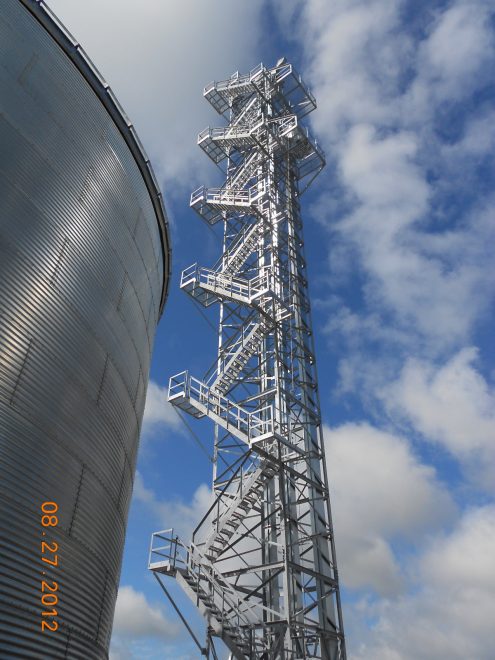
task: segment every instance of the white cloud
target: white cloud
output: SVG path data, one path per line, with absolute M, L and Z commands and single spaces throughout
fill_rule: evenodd
M 470 97 L 474 89 L 488 84 L 495 61 L 494 39 L 489 22 L 490 6 L 485 1 L 455 2 L 446 7 L 434 6 L 422 14 L 413 31 L 402 20 L 411 8 L 404 1 L 374 0 L 370 2 L 309 0 L 293 24 L 304 47 L 308 63 L 307 72 L 319 105 L 313 119 L 319 139 L 327 146 L 332 169 L 327 172 L 327 186 L 320 180 L 321 191 L 328 187 L 316 209 L 320 220 L 333 232 L 330 253 L 332 272 L 331 286 L 342 286 L 335 271 L 343 268 L 348 279 L 357 272 L 362 276 L 365 305 L 356 313 L 365 341 L 368 310 L 382 314 L 381 325 L 393 326 L 403 347 L 406 334 L 410 345 L 439 353 L 467 341 L 478 318 L 487 310 L 493 260 L 486 246 L 492 232 L 484 219 L 491 204 L 480 198 L 474 209 L 463 204 L 478 182 L 477 162 L 466 163 L 466 150 L 486 154 L 491 133 L 481 134 L 476 110 L 460 132 L 459 147 L 443 141 L 442 131 L 451 129 L 463 113 L 452 105 Z M 464 200 L 453 202 L 461 190 L 466 192 Z
M 49 4 L 80 42 L 112 88 L 135 126 L 156 170 L 172 184 L 165 189 L 169 196 L 177 189 L 187 188 L 203 169 L 211 174 L 211 166 L 196 146 L 196 136 L 212 118 L 217 124 L 221 120 L 202 97 L 203 87 L 214 78 L 227 79 L 236 68 L 249 70 L 257 64 L 252 58 L 262 34 L 261 11 L 263 0 L 253 0 L 243 3 L 233 3 L 228 0 L 210 0 L 206 2 L 191 0 L 143 0 L 138 3 L 115 0 L 85 0 L 50 0 Z
M 113 637 L 109 651 L 109 660 L 136 660 L 134 654 L 123 644 L 118 640 Z
M 348 137 L 342 148 L 340 165 L 344 183 L 351 189 L 359 201 L 376 211 L 385 211 L 387 215 L 383 219 L 379 227 L 375 227 L 375 232 L 381 240 L 395 234 L 403 227 L 424 213 L 429 191 L 421 171 L 414 161 L 418 149 L 417 139 L 412 133 L 400 132 L 384 137 L 379 137 L 375 128 L 368 124 L 357 124 L 348 132 Z
M 182 421 L 172 406 L 168 401 L 168 388 L 165 386 L 161 386 L 151 380 L 148 385 L 142 428 L 142 435 L 145 437 L 171 429 L 179 432 L 183 431 Z
M 402 61 L 407 55 L 410 45 L 409 38 L 398 33 L 400 2 L 394 1 L 352 2 L 312 0 L 306 3 L 301 37 L 304 41 L 309 61 L 308 73 L 317 96 L 319 108 L 313 119 L 319 135 L 330 145 L 335 141 L 339 142 L 347 127 L 360 123 L 389 122 L 395 119 L 396 110 L 383 93 L 389 88 L 393 91 Z
M 169 640 L 177 636 L 180 630 L 179 626 L 166 618 L 159 607 L 152 607 L 143 593 L 135 590 L 132 586 L 120 586 L 116 603 L 113 631 L 113 635 L 135 639 L 141 638 L 156 637 Z
M 363 424 L 346 424 L 335 429 L 325 429 L 327 459 L 331 494 L 335 520 L 338 559 L 344 584 L 353 588 L 370 587 L 382 594 L 396 593 L 401 589 L 403 577 L 392 547 L 393 542 L 402 539 L 413 543 L 424 534 L 452 518 L 454 506 L 446 490 L 436 479 L 435 469 L 420 462 L 404 439 Z
M 341 181 L 356 201 L 354 210 L 333 226 L 343 240 L 357 247 L 361 267 L 367 278 L 364 288 L 367 303 L 376 310 L 392 314 L 396 327 L 406 329 L 411 338 L 421 336 L 427 339 L 433 348 L 440 350 L 467 337 L 481 311 L 487 308 L 488 297 L 487 272 L 493 269 L 486 248 L 491 231 L 482 208 L 466 218 L 464 227 L 432 232 L 429 205 L 431 194 L 425 171 L 418 162 L 419 137 L 403 130 L 383 138 L 373 126 L 359 124 L 350 129 L 339 151 Z
M 495 594 L 495 572 L 493 568 L 493 559 L 495 555 L 495 506 L 487 506 L 468 510 L 456 528 L 450 535 L 446 535 L 436 540 L 427 551 L 421 561 L 421 567 L 425 584 L 443 588 L 449 591 L 457 592 L 465 586 L 467 592 L 471 589 L 482 590 Z M 457 580 L 452 580 L 455 575 Z
M 411 423 L 425 438 L 439 443 L 460 460 L 480 486 L 493 490 L 495 469 L 495 393 L 475 367 L 478 355 L 477 348 L 469 347 L 460 351 L 441 367 L 415 359 L 409 359 L 404 366 L 399 380 L 383 391 L 383 396 L 389 408 L 397 411 Z
M 435 104 L 445 100 L 457 99 L 467 96 L 475 88 L 486 82 L 490 64 L 493 57 L 495 43 L 490 25 L 489 7 L 483 2 L 461 0 L 454 3 L 439 15 L 428 38 L 422 43 L 419 54 L 418 78 L 412 88 L 412 97 L 422 95 L 434 109 Z M 428 112 L 426 106 L 423 111 Z
M 156 520 L 161 529 L 167 529 L 172 528 L 184 541 L 188 542 L 193 530 L 203 517 L 213 500 L 212 490 L 205 484 L 201 484 L 194 492 L 191 503 L 185 503 L 180 497 L 169 500 L 159 499 L 153 491 L 145 486 L 142 475 L 137 471 L 134 486 L 133 496 L 147 507 Z
M 495 507 L 488 506 L 468 510 L 451 534 L 438 537 L 418 560 L 417 569 L 422 587 L 398 599 L 367 603 L 366 614 L 376 620 L 373 629 L 368 631 L 353 655 L 358 660 L 462 660 L 469 658 L 480 660 L 491 660 L 493 656 L 493 622 L 495 618 L 495 574 L 493 570 L 493 558 L 495 554 Z
M 454 160 L 455 162 L 459 161 L 461 157 L 485 155 L 493 153 L 495 145 L 495 112 L 489 111 L 469 120 L 463 135 L 461 139 L 452 145 L 444 145 L 443 148 L 446 162 Z M 464 171 L 466 174 L 466 167 Z

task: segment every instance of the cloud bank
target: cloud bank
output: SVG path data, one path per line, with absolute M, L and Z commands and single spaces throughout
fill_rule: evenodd
M 49 4 L 90 55 L 113 90 L 134 124 L 160 178 L 165 179 L 169 198 L 177 191 L 190 190 L 191 179 L 198 178 L 208 165 L 208 159 L 199 157 L 195 137 L 216 115 L 202 99 L 202 90 L 213 78 L 222 79 L 229 76 L 237 67 L 252 68 L 251 53 L 257 46 L 260 35 L 258 29 L 263 0 L 254 0 L 244 3 L 233 3 L 226 0 L 199 2 L 192 0 L 141 0 L 138 11 L 133 3 L 109 0 L 102 3 L 97 0 L 50 0 Z M 225 71 L 226 53 L 234 69 Z

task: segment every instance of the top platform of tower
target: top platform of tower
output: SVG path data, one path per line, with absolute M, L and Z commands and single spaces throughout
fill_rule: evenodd
M 212 82 L 204 88 L 204 96 L 219 114 L 226 115 L 232 107 L 234 101 L 243 97 L 248 97 L 256 92 L 264 98 L 267 81 L 270 88 L 276 87 L 284 101 L 300 119 L 316 108 L 316 101 L 314 96 L 291 64 L 282 59 L 274 68 L 267 68 L 261 63 L 247 74 L 234 73 L 229 79 L 217 82 Z

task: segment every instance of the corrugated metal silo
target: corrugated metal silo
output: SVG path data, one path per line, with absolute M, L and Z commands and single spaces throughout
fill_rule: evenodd
M 0 604 L 0 658 L 106 658 L 108 650 L 153 339 L 167 291 L 170 263 L 168 228 L 158 187 L 135 135 L 105 84 L 72 38 L 36 0 L 3 0 L 0 15 Z M 56 615 L 45 620 L 59 622 L 57 631 L 41 631 L 41 611 L 51 608 L 41 604 L 42 580 L 58 583 Z M 58 525 L 43 527 L 41 506 L 46 500 L 58 504 Z M 44 557 L 57 557 L 57 567 L 42 561 L 42 541 L 58 544 L 56 553 L 44 546 Z

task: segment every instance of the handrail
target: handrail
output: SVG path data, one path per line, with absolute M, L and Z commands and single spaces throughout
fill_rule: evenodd
M 325 161 L 325 154 L 323 149 L 319 145 L 316 138 L 313 136 L 307 127 L 299 125 L 297 128 L 298 132 L 302 135 L 317 155 L 321 158 L 324 163 Z
M 239 335 L 231 345 L 227 346 L 228 352 L 224 353 L 225 357 L 220 358 L 220 363 L 223 367 L 220 374 L 216 374 L 219 380 L 224 375 L 226 370 L 241 350 L 245 349 L 248 343 L 251 342 L 254 335 L 263 328 L 263 324 L 254 320 L 243 326 Z
M 243 227 L 226 250 L 217 263 L 220 264 L 219 268 L 224 266 L 225 262 L 229 267 L 229 262 L 233 260 L 238 252 L 242 247 L 243 245 L 247 244 L 247 240 L 252 238 L 255 239 L 259 230 L 259 226 L 256 222 L 252 224 L 248 224 Z
M 195 580 L 198 590 L 202 589 L 201 580 L 206 579 L 214 594 L 218 596 L 222 603 L 221 614 L 222 618 L 231 621 L 228 616 L 232 612 L 237 613 L 238 634 L 243 635 L 245 631 L 241 626 L 241 621 L 244 626 L 250 626 L 252 623 L 246 615 L 249 610 L 257 609 L 279 615 L 279 613 L 260 603 L 248 603 L 237 595 L 235 590 L 225 578 L 203 554 L 193 541 L 187 546 L 174 531 L 172 527 L 152 534 L 148 566 L 152 571 L 156 562 L 151 562 L 152 554 L 164 555 L 158 551 L 166 547 L 153 548 L 154 539 L 159 538 L 168 542 L 167 547 L 171 549 L 166 557 L 170 560 L 170 568 L 176 570 L 186 570 L 189 576 Z
M 203 92 L 204 96 L 208 96 L 213 91 L 221 100 L 220 106 L 223 113 L 230 105 L 230 100 L 244 93 L 258 89 L 259 79 L 263 77 L 271 77 L 274 84 L 277 85 L 281 83 L 290 76 L 295 84 L 286 92 L 290 94 L 298 91 L 302 98 L 299 102 L 295 108 L 297 113 L 297 106 L 303 111 L 305 107 L 311 106 L 304 114 L 310 111 L 316 107 L 316 100 L 313 94 L 303 81 L 301 77 L 290 63 L 286 63 L 267 69 L 261 62 L 247 74 L 242 75 L 236 74 L 229 79 L 221 81 L 212 82 L 205 86 Z M 249 101 L 248 106 L 252 103 Z
M 234 588 L 227 582 L 225 578 L 202 553 L 196 544 L 192 542 L 188 546 L 176 535 L 171 541 L 176 547 L 175 556 L 177 560 L 184 564 L 189 576 L 194 578 L 199 588 L 201 588 L 201 578 L 206 579 L 214 593 L 221 598 L 222 604 L 221 617 L 231 621 L 227 616 L 232 612 L 236 612 L 237 618 L 238 634 L 244 635 L 244 631 L 241 627 L 241 621 L 246 627 L 252 624 L 245 612 L 255 609 L 277 614 L 274 610 L 260 603 L 248 603 L 243 599 L 239 598 Z M 185 550 L 186 556 L 185 560 L 182 556 Z M 224 605 L 227 604 L 228 610 Z
M 199 588 L 201 588 L 201 577 L 205 577 L 214 592 L 222 598 L 222 617 L 227 613 L 224 606 L 226 602 L 231 611 L 237 612 L 238 617 L 248 626 L 250 622 L 241 609 L 242 601 L 237 597 L 233 588 L 218 584 L 219 581 L 225 583 L 223 576 L 203 557 L 196 545 L 192 542 L 188 547 L 178 536 L 173 534 L 173 527 L 159 532 L 155 532 L 152 536 L 150 552 L 149 566 L 153 571 L 153 565 L 157 563 L 150 560 L 153 554 L 164 556 L 169 560 L 171 569 L 185 569 L 190 576 L 194 578 Z M 167 546 L 153 548 L 153 541 L 157 538 L 167 541 Z M 168 555 L 159 551 L 169 547 Z M 196 554 L 203 562 L 193 559 Z M 195 570 L 199 567 L 199 573 Z
M 213 510 L 219 503 L 222 497 L 223 492 L 225 491 L 238 476 L 239 472 L 241 473 L 241 480 L 242 478 L 242 469 L 245 463 L 247 462 L 251 455 L 252 451 L 250 449 L 245 455 L 239 466 L 222 489 L 222 493 L 217 496 L 206 513 L 197 525 L 192 534 L 192 540 L 194 543 L 195 536 L 209 515 Z
M 234 186 L 241 189 L 249 180 L 255 176 L 252 168 L 253 164 L 257 165 L 258 155 L 257 151 L 253 151 L 248 157 L 248 158 L 242 161 L 242 165 L 231 175 L 227 179 L 222 189 L 226 189 Z M 241 181 L 241 185 L 239 186 L 239 181 Z
M 208 188 L 201 186 L 194 191 L 191 195 L 190 204 L 192 206 L 201 201 L 207 204 L 236 203 L 249 206 L 265 193 L 266 189 L 265 181 L 262 180 L 247 189 L 227 188 Z
M 274 431 L 275 421 L 273 405 L 269 404 L 255 411 L 250 412 L 209 387 L 203 382 L 191 376 L 188 371 L 184 371 L 171 377 L 169 383 L 168 401 L 181 394 L 187 398 L 195 400 L 206 408 L 206 414 L 211 412 L 224 421 L 226 429 L 231 425 L 246 436 L 248 443 L 258 437 Z
M 198 143 L 207 137 L 213 140 L 218 139 L 226 139 L 235 138 L 241 136 L 251 136 L 249 135 L 265 123 L 265 118 L 262 112 L 258 120 L 253 126 L 249 123 L 241 123 L 230 125 L 226 127 L 208 127 L 206 128 L 198 134 Z
M 206 286 L 211 287 L 214 291 L 218 289 L 223 289 L 244 297 L 249 302 L 253 296 L 258 295 L 264 291 L 269 291 L 270 275 L 268 271 L 261 273 L 258 277 L 247 280 L 243 278 L 223 273 L 215 270 L 201 267 L 196 263 L 183 270 L 181 274 L 181 279 L 180 286 L 183 287 L 189 282 L 194 281 L 200 286 Z
M 197 546 L 192 542 L 188 548 L 177 536 L 177 542 L 188 551 L 188 559 L 187 564 L 193 572 L 194 568 L 194 564 L 205 567 L 211 572 L 211 576 L 207 573 L 203 573 L 204 577 L 209 581 L 214 591 L 223 596 L 226 593 L 231 595 L 236 602 L 233 606 L 230 602 L 231 611 L 237 612 L 240 619 L 243 614 L 245 610 L 259 609 L 272 614 L 280 615 L 280 613 L 260 603 L 254 603 L 248 604 L 245 600 L 238 597 L 233 587 L 227 582 L 225 578 L 202 553 Z M 195 552 L 202 561 L 201 562 L 190 560 L 194 555 Z M 213 577 L 220 581 L 227 586 L 216 585 Z M 245 616 L 243 617 L 246 625 L 250 625 L 251 623 Z M 242 609 L 244 605 L 244 611 Z
M 235 495 L 232 500 L 220 514 L 219 510 L 216 518 L 215 523 L 212 527 L 209 534 L 202 545 L 211 546 L 215 537 L 223 523 L 236 508 L 238 504 L 247 494 L 251 492 L 252 487 L 256 484 L 265 467 L 260 463 L 255 470 L 249 473 L 244 478 L 241 473 L 241 481 L 238 492 Z M 221 500 L 221 495 L 216 499 Z
M 179 557 L 177 557 L 177 551 L 173 534 L 173 528 L 168 528 L 168 529 L 153 533 L 151 539 L 150 551 L 149 552 L 148 567 L 150 568 L 158 562 L 152 562 L 152 556 L 157 555 L 163 557 L 171 562 L 170 564 L 172 568 L 175 568 L 177 562 L 185 565 L 185 562 Z M 154 540 L 158 538 L 168 542 L 164 545 L 158 547 L 154 546 Z
M 206 191 L 206 186 L 202 185 L 195 190 L 191 193 L 190 204 L 192 206 L 198 201 L 199 201 L 204 198 Z

